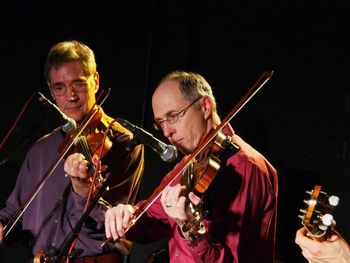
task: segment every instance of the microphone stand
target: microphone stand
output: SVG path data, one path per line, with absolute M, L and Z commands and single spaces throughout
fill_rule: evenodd
M 67 236 L 62 243 L 58 249 L 54 248 L 50 249 L 50 251 L 45 262 L 50 263 L 56 263 L 60 262 L 63 258 L 67 256 L 70 246 L 79 235 L 82 227 L 92 210 L 97 203 L 100 198 L 111 181 L 113 177 L 110 173 L 124 161 L 129 153 L 131 153 L 135 146 L 141 143 L 139 141 L 135 136 L 129 141 L 122 159 L 121 157 L 118 162 L 114 163 L 111 167 L 111 169 L 108 167 L 105 173 L 108 176 L 88 206 L 85 212 L 83 213 L 78 222 L 73 229 Z M 75 257 L 80 255 L 84 251 L 78 251 L 77 253 L 73 253 Z

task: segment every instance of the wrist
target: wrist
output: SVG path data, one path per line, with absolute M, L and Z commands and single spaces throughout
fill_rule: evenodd
M 177 224 L 180 228 L 181 227 L 187 223 L 188 221 L 183 219 L 179 219 L 175 218 L 174 220 Z
M 186 229 L 186 231 L 184 231 L 184 224 L 185 226 L 188 221 L 186 220 L 179 219 L 174 219 L 177 225 L 181 236 L 186 239 L 189 239 L 189 233 Z

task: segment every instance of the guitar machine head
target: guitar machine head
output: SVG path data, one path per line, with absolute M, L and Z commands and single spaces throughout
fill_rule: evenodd
M 320 240 L 324 240 L 331 234 L 336 223 L 332 215 L 335 208 L 339 203 L 339 197 L 333 195 L 329 195 L 326 193 L 321 191 L 321 186 L 315 185 L 314 189 L 310 191 L 305 191 L 311 198 L 304 200 L 305 208 L 300 210 L 301 214 L 299 216 L 302 220 L 302 224 L 307 230 L 307 235 L 312 238 Z

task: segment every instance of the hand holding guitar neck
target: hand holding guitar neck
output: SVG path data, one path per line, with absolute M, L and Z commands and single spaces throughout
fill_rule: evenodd
M 316 185 L 312 191 L 305 191 L 310 197 L 310 199 L 304 200 L 305 205 L 305 209 L 300 209 L 301 214 L 299 216 L 302 220 L 302 225 L 306 228 L 307 232 L 307 236 L 320 241 L 326 239 L 333 233 L 334 229 L 336 223 L 332 215 L 335 208 L 339 203 L 339 197 L 333 195 L 329 195 L 326 193 L 321 191 L 321 186 Z

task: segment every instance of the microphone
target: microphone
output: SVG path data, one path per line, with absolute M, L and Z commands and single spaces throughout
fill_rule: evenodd
M 39 97 L 38 100 L 45 106 L 51 110 L 52 108 L 57 116 L 60 118 L 61 126 L 62 129 L 65 133 L 70 134 L 74 132 L 77 128 L 76 121 L 71 118 L 65 115 L 57 106 L 47 99 L 44 95 L 39 92 L 38 93 Z
M 176 159 L 178 155 L 176 147 L 170 144 L 166 144 L 156 138 L 150 133 L 137 126 L 132 124 L 125 120 L 120 118 L 115 119 L 124 127 L 129 130 L 134 134 L 134 138 L 136 138 L 143 144 L 149 145 L 153 150 L 159 154 L 162 159 L 163 160 L 167 162 L 171 162 L 175 160 Z

